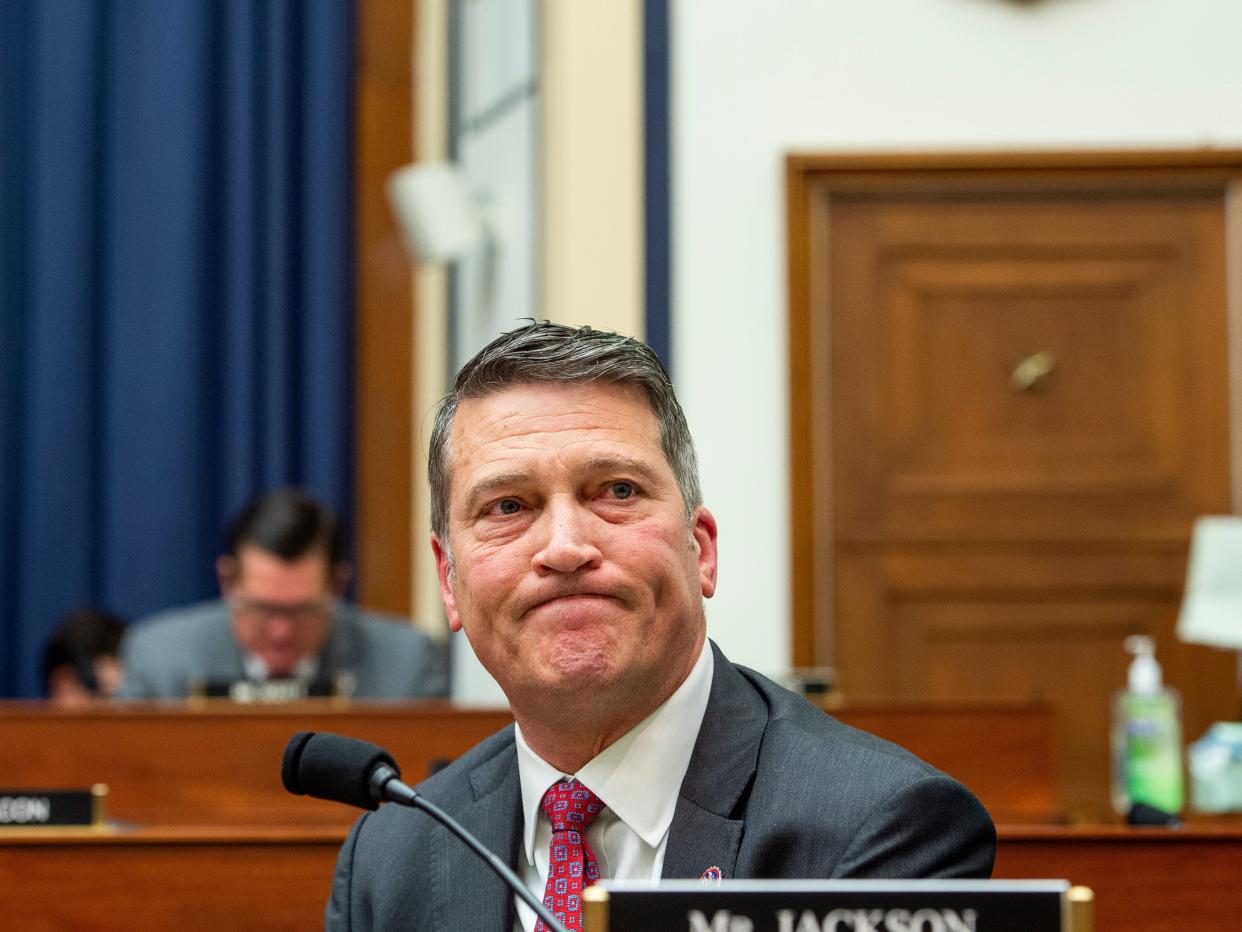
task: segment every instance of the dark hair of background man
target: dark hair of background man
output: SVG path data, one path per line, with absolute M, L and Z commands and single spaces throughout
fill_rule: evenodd
M 94 608 L 85 608 L 70 613 L 63 618 L 45 647 L 43 659 L 43 681 L 46 686 L 50 682 L 53 671 L 64 665 L 72 667 L 87 690 L 97 692 L 98 687 L 94 665 L 96 657 L 117 657 L 124 628 L 124 621 L 117 616 Z
M 299 489 L 280 489 L 268 493 L 248 503 L 225 530 L 224 553 L 235 558 L 243 546 L 251 545 L 286 560 L 294 560 L 313 551 L 322 551 L 328 558 L 328 565 L 334 566 L 346 560 L 345 534 L 341 523 L 330 511 Z

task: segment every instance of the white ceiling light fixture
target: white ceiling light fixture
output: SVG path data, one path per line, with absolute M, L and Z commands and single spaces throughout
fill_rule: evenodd
M 452 262 L 495 245 L 497 236 L 495 223 L 485 198 L 471 186 L 458 166 L 450 161 L 406 165 L 393 172 L 386 183 L 389 201 L 401 229 L 408 250 L 413 258 L 422 263 Z

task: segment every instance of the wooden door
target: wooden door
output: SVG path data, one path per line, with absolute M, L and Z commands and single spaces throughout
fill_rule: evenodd
M 1199 514 L 1232 511 L 1227 303 L 1226 200 L 1242 162 L 1237 154 L 1208 157 L 1106 157 L 1023 156 L 893 159 L 791 158 L 789 166 L 796 663 L 833 663 L 848 699 L 1044 702 L 1057 708 L 1064 803 L 1072 818 L 1108 817 L 1108 701 L 1124 680 L 1123 637 L 1140 631 L 1155 636 L 1167 679 L 1184 693 L 1188 739 L 1237 710 L 1233 656 L 1177 642 L 1173 635 L 1192 520 Z

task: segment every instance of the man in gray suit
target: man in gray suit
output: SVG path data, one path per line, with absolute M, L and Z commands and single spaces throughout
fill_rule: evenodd
M 597 877 L 635 879 L 682 878 L 988 877 L 995 857 L 995 832 L 987 813 L 967 789 L 902 749 L 845 726 L 754 672 L 732 664 L 706 637 L 705 603 L 717 584 L 717 526 L 702 502 L 692 440 L 665 370 L 647 346 L 616 335 L 543 323 L 504 334 L 464 367 L 438 413 L 430 445 L 433 545 L 450 627 L 462 631 L 509 698 L 516 722 L 419 786 L 509 863 L 569 928 L 578 927 L 581 891 Z M 341 851 L 325 920 L 329 929 L 533 929 L 536 919 L 469 850 L 422 813 L 390 806 L 359 819 Z
M 121 645 L 125 676 L 119 699 L 180 699 L 199 692 L 231 691 L 235 697 L 263 695 L 263 683 L 274 695 L 331 694 L 371 699 L 399 699 L 447 695 L 446 651 L 405 621 L 364 612 L 340 599 L 350 575 L 340 523 L 327 509 L 299 489 L 278 489 L 247 504 L 226 531 L 225 552 L 216 563 L 223 599 L 161 613 L 131 625 Z

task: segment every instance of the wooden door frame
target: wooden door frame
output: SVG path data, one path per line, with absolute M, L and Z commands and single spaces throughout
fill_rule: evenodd
M 828 328 L 831 311 L 817 320 L 813 311 L 829 302 L 827 270 L 813 260 L 827 247 L 826 212 L 815 205 L 837 192 L 891 192 L 935 178 L 983 178 L 998 171 L 1006 172 L 1006 183 L 1025 170 L 1042 179 L 1064 173 L 1067 183 L 1078 185 L 1084 176 L 1098 176 L 1114 187 L 1130 178 L 1137 183 L 1159 180 L 1222 190 L 1226 207 L 1228 348 L 1232 500 L 1236 513 L 1242 506 L 1242 244 L 1242 150 L 1069 152 L 793 153 L 786 157 L 789 394 L 792 665 L 811 666 L 832 661 L 833 555 L 832 501 L 816 477 L 819 470 L 830 468 L 831 351 Z
M 412 615 L 413 491 L 414 319 L 413 272 L 384 193 L 387 176 L 396 168 L 413 160 L 415 151 L 414 90 L 414 58 L 417 0 L 356 0 L 356 30 L 354 175 L 355 311 L 355 548 L 358 568 L 356 597 L 367 607 L 407 616 Z

